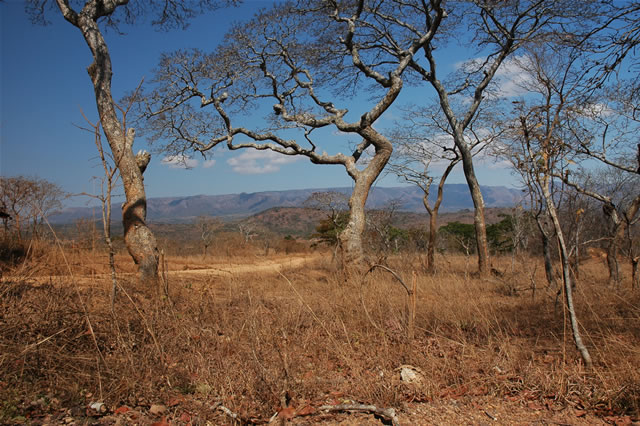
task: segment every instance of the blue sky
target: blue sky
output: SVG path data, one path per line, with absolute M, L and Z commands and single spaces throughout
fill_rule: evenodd
M 41 177 L 56 183 L 70 193 L 97 193 L 100 184 L 93 177 L 101 174 L 92 135 L 75 127 L 85 125 L 81 110 L 94 122 L 97 117 L 92 87 L 85 68 L 91 63 L 91 55 L 78 30 L 63 20 L 56 9 L 48 14 L 49 26 L 32 25 L 25 13 L 23 1 L 9 0 L 0 5 L 0 174 L 4 176 L 24 175 Z M 148 197 L 180 196 L 343 186 L 351 186 L 351 181 L 341 166 L 315 166 L 305 159 L 293 159 L 262 152 L 217 150 L 212 161 L 206 162 L 197 156 L 193 157 L 193 168 L 185 170 L 159 154 L 155 154 L 144 176 Z M 116 99 L 136 87 L 143 77 L 151 78 L 153 69 L 161 53 L 181 48 L 197 47 L 207 51 L 216 45 L 232 22 L 247 18 L 261 6 L 268 6 L 270 2 L 248 1 L 240 8 L 222 10 L 194 19 L 187 31 L 158 32 L 149 25 L 122 28 L 124 36 L 109 30 L 106 35 L 113 62 L 113 88 Z M 509 185 L 512 181 L 509 172 L 489 163 L 478 168 L 479 179 L 483 185 Z M 382 186 L 403 185 L 395 177 L 387 176 L 377 183 Z M 464 183 L 464 177 L 460 169 L 449 178 L 449 183 Z M 379 126 L 390 125 L 395 117 L 393 110 L 379 122 Z M 397 105 L 407 102 L 417 92 L 411 87 Z M 144 140 L 139 137 L 134 146 L 134 150 L 149 148 Z M 71 205 L 83 205 L 87 199 L 77 198 L 67 202 Z

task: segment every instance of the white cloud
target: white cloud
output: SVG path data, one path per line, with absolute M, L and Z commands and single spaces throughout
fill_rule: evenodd
M 515 56 L 505 60 L 500 66 L 496 72 L 493 82 L 498 88 L 491 95 L 496 98 L 510 98 L 526 94 L 529 91 L 525 88 L 531 85 L 533 81 L 532 77 L 524 70 L 527 68 L 528 57 L 524 56 Z M 465 62 L 460 62 L 455 64 L 456 69 L 469 71 L 478 69 L 482 64 L 485 58 L 478 58 Z
M 495 96 L 499 98 L 508 98 L 523 95 L 529 91 L 525 88 L 531 85 L 533 81 L 532 77 L 522 68 L 525 68 L 529 59 L 523 56 L 517 56 L 505 60 L 496 73 L 496 82 L 499 88 Z
M 168 166 L 171 168 L 182 168 L 184 169 L 197 167 L 199 163 L 198 160 L 192 158 L 184 154 L 180 154 L 176 155 L 170 155 L 165 157 L 161 160 L 161 164 Z
M 285 155 L 268 150 L 263 151 L 248 149 L 241 154 L 226 161 L 232 168 L 234 172 L 242 174 L 260 174 L 271 173 L 279 171 L 282 165 L 292 163 L 299 160 L 301 157 Z
M 216 162 L 216 160 L 214 159 L 204 160 L 202 167 L 205 168 L 210 168 L 214 166 Z
M 585 115 L 589 117 L 597 117 L 602 118 L 611 116 L 616 113 L 606 104 L 602 103 L 589 103 L 584 105 L 582 110 Z

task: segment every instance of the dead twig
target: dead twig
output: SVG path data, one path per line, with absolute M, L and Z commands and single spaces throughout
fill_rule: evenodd
M 248 418 L 245 418 L 226 407 L 220 402 L 217 402 L 209 408 L 213 411 L 218 410 L 222 412 L 226 415 L 234 420 L 234 422 L 237 422 L 241 424 L 266 424 L 270 421 L 264 420 Z
M 380 268 L 392 274 L 396 279 L 404 288 L 408 295 L 412 294 L 409 288 L 404 282 L 400 276 L 394 271 L 388 267 L 380 264 L 373 264 L 365 274 L 363 277 L 363 281 L 364 283 L 364 278 L 370 273 L 374 271 L 376 268 Z
M 44 343 L 51 339 L 59 334 L 63 333 L 64 331 L 68 330 L 68 326 L 51 335 L 37 342 L 27 345 L 23 351 L 19 354 L 19 358 L 20 357 L 31 350 Z
M 412 288 L 408 287 L 398 273 L 386 266 L 379 264 L 373 264 L 363 276 L 361 281 L 360 292 L 360 298 L 365 314 L 372 325 L 378 330 L 384 333 L 385 331 L 376 324 L 371 317 L 366 306 L 364 295 L 364 288 L 367 275 L 372 272 L 377 268 L 383 269 L 391 274 L 402 286 L 405 290 L 409 299 L 408 310 L 408 336 L 411 341 L 414 336 L 415 307 L 416 287 L 416 279 L 415 272 L 413 272 Z
M 325 405 L 318 408 L 319 411 L 332 412 L 364 412 L 373 414 L 392 422 L 392 425 L 399 426 L 399 422 L 394 408 L 380 408 L 374 405 L 356 404 L 339 404 L 337 405 Z
M 496 417 L 488 412 L 489 411 L 483 410 L 484 414 L 492 420 L 495 421 L 499 420 L 496 418 L 498 417 Z

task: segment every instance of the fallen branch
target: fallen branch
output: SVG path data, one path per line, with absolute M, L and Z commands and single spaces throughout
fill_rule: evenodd
M 20 356 L 24 355 L 27 352 L 46 342 L 61 333 L 62 333 L 68 329 L 68 327 L 65 328 L 60 330 L 52 335 L 49 336 L 37 342 L 27 345 L 25 348 L 19 355 Z
M 337 405 L 325 405 L 321 406 L 316 410 L 313 409 L 305 413 L 293 413 L 288 419 L 300 416 L 300 417 L 312 415 L 322 412 L 330 413 L 335 412 L 359 412 L 372 414 L 392 423 L 393 426 L 398 426 L 400 425 L 394 408 L 379 408 L 373 405 L 357 404 L 339 404 Z M 254 425 L 261 424 L 269 424 L 275 421 L 279 416 L 280 412 L 276 412 L 269 420 L 264 420 L 253 418 L 246 418 L 232 411 L 219 401 L 208 407 L 213 411 L 219 410 L 236 422 L 243 424 L 250 424 Z
M 226 407 L 220 402 L 216 402 L 216 403 L 209 407 L 213 411 L 219 410 L 234 420 L 234 422 L 237 422 L 241 424 L 250 424 L 254 425 L 261 424 L 266 424 L 270 422 L 267 420 L 263 420 L 251 418 L 245 418 Z
M 373 414 L 392 422 L 392 425 L 397 426 L 400 424 L 397 418 L 395 410 L 392 408 L 379 408 L 373 405 L 355 404 L 340 404 L 336 405 L 325 405 L 318 408 L 319 411 L 331 412 L 335 412 L 339 411 L 344 412 L 364 412 Z
M 497 421 L 498 420 L 496 416 L 492 415 L 492 414 L 485 410 L 483 410 L 484 414 L 488 417 L 494 421 Z
M 377 268 L 379 268 L 390 273 L 402 286 L 405 290 L 409 299 L 408 304 L 408 336 L 409 340 L 413 340 L 414 336 L 415 309 L 416 303 L 416 276 L 414 270 L 412 277 L 412 288 L 408 287 L 398 273 L 384 265 L 378 264 L 374 264 L 369 269 L 362 277 L 360 289 L 360 298 L 365 314 L 372 325 L 378 330 L 385 333 L 383 329 L 379 327 L 371 317 L 366 306 L 364 295 L 364 288 L 367 276 Z

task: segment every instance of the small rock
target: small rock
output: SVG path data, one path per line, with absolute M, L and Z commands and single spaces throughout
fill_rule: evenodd
M 408 365 L 404 365 L 398 368 L 400 371 L 400 376 L 402 381 L 408 383 L 418 383 L 422 381 L 424 376 L 422 372 L 418 368 Z
M 155 404 L 153 406 L 152 404 L 149 410 L 149 413 L 154 415 L 161 414 L 165 412 L 167 408 L 165 405 Z
M 98 413 L 102 413 L 106 412 L 106 407 L 104 403 L 100 402 L 92 402 L 94 403 L 90 403 L 89 408 Z

